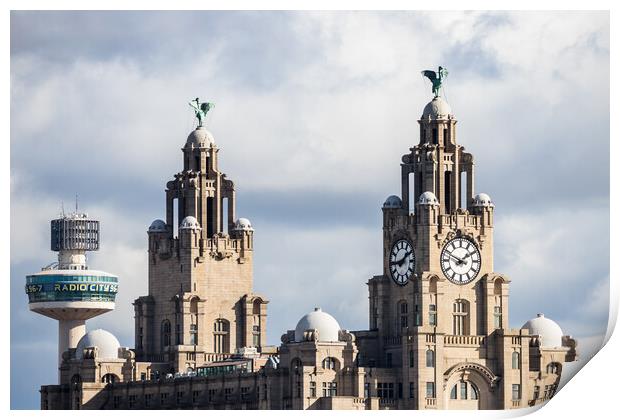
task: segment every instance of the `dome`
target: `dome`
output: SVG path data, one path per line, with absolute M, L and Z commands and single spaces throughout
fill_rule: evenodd
M 246 218 L 239 218 L 235 223 L 234 230 L 244 230 L 251 231 L 255 230 L 252 227 L 250 220 Z
M 530 335 L 539 335 L 541 338 L 541 347 L 562 347 L 562 341 L 563 333 L 559 325 L 554 321 L 545 317 L 544 314 L 538 314 L 537 317 L 526 322 L 522 327 L 522 329 L 528 329 Z
M 321 310 L 321 308 L 315 308 L 313 311 L 303 316 L 298 323 L 295 329 L 295 341 L 300 342 L 304 341 L 304 332 L 307 330 L 318 330 L 318 341 L 323 342 L 337 342 L 340 329 L 340 327 L 336 319 L 329 314 Z
M 163 220 L 159 219 L 155 219 L 151 224 L 148 230 L 148 232 L 166 232 L 166 224 Z
M 437 96 L 430 102 L 426 105 L 423 111 L 422 119 L 428 119 L 429 117 L 432 119 L 444 119 L 448 118 L 448 115 L 452 115 L 452 111 L 451 108 L 447 102 L 439 96 Z
M 82 359 L 84 349 L 91 347 L 97 347 L 98 351 L 98 358 L 103 359 L 118 359 L 118 351 L 120 344 L 116 337 L 108 331 L 101 329 L 96 329 L 85 334 L 78 342 L 75 355 L 76 359 Z
M 492 201 L 491 200 L 490 196 L 484 193 L 480 193 L 475 196 L 473 201 L 473 205 L 477 207 L 494 207 L 494 205 Z
M 422 205 L 438 205 L 439 203 L 436 197 L 433 192 L 427 191 L 422 194 L 421 194 L 419 198 L 418 203 Z
M 399 196 L 391 195 L 385 201 L 383 205 L 383 208 L 402 208 L 402 201 Z
M 197 128 L 189 134 L 188 139 L 187 137 L 186 147 L 192 146 L 195 147 L 209 147 L 215 143 L 213 135 L 205 128 L 201 126 Z
M 186 216 L 183 220 L 181 224 L 180 229 L 194 229 L 201 230 L 201 229 L 200 225 L 195 217 L 191 216 Z

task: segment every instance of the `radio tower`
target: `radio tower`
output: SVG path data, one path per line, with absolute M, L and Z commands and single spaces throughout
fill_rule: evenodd
M 87 214 L 77 212 L 77 200 L 75 213 L 62 214 L 60 218 L 51 221 L 51 251 L 58 251 L 58 261 L 50 264 L 37 273 L 26 277 L 26 290 L 29 300 L 29 310 L 41 314 L 59 321 L 58 353 L 58 367 L 60 368 L 63 352 L 70 348 L 75 348 L 79 340 L 85 333 L 85 320 L 113 310 L 115 306 L 115 299 L 118 288 L 118 276 L 101 271 L 89 270 L 86 264 L 86 251 L 95 251 L 99 249 L 99 221 L 88 218 Z

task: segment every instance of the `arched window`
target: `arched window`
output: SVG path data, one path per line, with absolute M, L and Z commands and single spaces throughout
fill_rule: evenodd
M 214 353 L 230 353 L 230 337 L 229 339 L 230 325 L 228 320 L 222 319 L 216 319 L 214 323 L 213 329 L 214 341 Z
M 462 400 L 479 400 L 479 391 L 475 384 L 468 381 L 463 381 L 461 380 L 452 387 L 450 395 L 450 399 L 455 400 L 459 399 Z
M 303 367 L 301 360 L 297 358 L 294 358 L 291 364 L 291 370 L 294 375 L 299 375 L 302 373 Z
M 469 335 L 469 304 L 467 300 L 459 299 L 454 302 L 453 307 L 453 335 Z
M 322 365 L 323 368 L 332 370 L 336 369 L 336 359 L 332 357 L 328 357 L 323 360 Z
M 106 373 L 102 378 L 102 383 L 109 384 L 117 382 L 119 379 L 116 375 L 111 373 Z
M 74 374 L 71 378 L 71 384 L 76 385 L 81 383 L 82 382 L 81 377 L 79 374 Z
M 512 369 L 519 369 L 520 367 L 520 353 L 515 351 L 512 354 Z
M 170 346 L 171 327 L 170 322 L 168 319 L 162 321 L 161 328 L 161 337 L 162 349 L 165 347 Z
M 253 303 L 252 308 L 253 317 L 252 334 L 252 346 L 258 348 L 261 344 L 261 321 L 260 317 L 261 309 L 261 305 L 262 301 L 260 299 L 256 299 Z
M 426 352 L 426 367 L 434 367 L 435 365 L 435 354 L 433 350 L 429 349 Z
M 546 368 L 546 372 L 549 374 L 560 374 L 561 369 L 561 365 L 560 364 L 556 362 L 551 362 L 553 363 L 549 363 Z

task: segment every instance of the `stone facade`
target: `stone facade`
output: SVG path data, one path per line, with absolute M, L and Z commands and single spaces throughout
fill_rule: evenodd
M 369 330 L 357 331 L 342 330 L 335 319 L 317 309 L 300 320 L 297 329 L 285 332 L 278 347 L 265 345 L 268 300 L 252 291 L 253 230 L 248 219 L 235 220 L 235 185 L 218 170 L 218 150 L 211 135 L 202 127 L 191 133 L 183 149 L 184 169 L 166 185 L 166 220 L 154 221 L 148 233 L 149 267 L 149 294 L 135 300 L 135 349 L 119 348 L 118 359 L 98 359 L 97 346 L 86 348 L 80 358 L 72 348 L 63 355 L 60 384 L 41 387 L 42 408 L 143 409 L 187 408 L 280 409 L 512 409 L 534 405 L 552 397 L 557 388 L 563 364 L 576 359 L 576 341 L 562 333 L 557 324 L 541 315 L 519 329 L 509 328 L 509 277 L 493 270 L 494 205 L 486 194 L 474 194 L 474 157 L 457 143 L 456 121 L 447 103 L 437 96 L 426 107 L 420 120 L 420 141 L 401 158 L 402 197 L 390 196 L 383 206 L 383 272 L 369 279 Z

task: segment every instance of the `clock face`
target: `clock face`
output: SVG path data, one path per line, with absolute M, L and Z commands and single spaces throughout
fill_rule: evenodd
M 465 284 L 474 280 L 479 273 L 481 265 L 481 258 L 480 253 L 477 247 L 471 240 L 464 238 L 456 238 L 449 241 L 444 247 L 441 253 L 441 267 L 444 274 L 451 282 L 458 284 Z
M 414 271 L 415 265 L 415 256 L 413 247 L 409 241 L 404 239 L 401 239 L 394 243 L 391 250 L 389 258 L 389 271 L 392 278 L 398 285 L 405 285 L 409 280 Z

